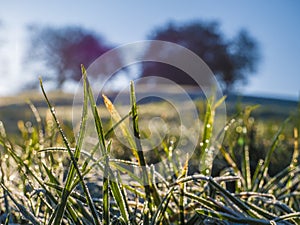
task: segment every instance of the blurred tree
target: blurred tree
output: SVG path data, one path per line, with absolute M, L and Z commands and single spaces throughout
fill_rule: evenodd
M 26 63 L 30 62 L 36 64 L 41 62 L 47 73 L 46 78 L 48 80 L 56 81 L 57 88 L 62 88 L 62 85 L 68 80 L 80 81 L 81 77 L 81 70 L 80 65 L 82 64 L 87 67 L 98 57 L 112 48 L 113 47 L 104 42 L 102 38 L 95 33 L 77 26 L 57 28 L 51 27 L 30 26 L 28 29 L 30 33 L 30 43 L 25 60 Z M 106 69 L 102 69 L 103 72 Z
M 2 36 L 2 34 L 0 33 L 0 46 L 1 46 L 3 41 Z M 0 32 L 1 32 L 1 30 L 3 27 L 3 23 L 0 19 Z
M 219 24 L 215 22 L 201 22 L 198 21 L 182 25 L 177 25 L 170 23 L 163 27 L 155 30 L 149 39 L 173 42 L 183 46 L 189 49 L 199 56 L 211 69 L 221 83 L 223 89 L 227 92 L 233 89 L 235 84 L 239 83 L 246 84 L 249 74 L 256 72 L 258 61 L 259 63 L 260 55 L 258 45 L 255 39 L 250 36 L 246 30 L 242 30 L 231 40 L 227 40 L 224 35 L 220 30 Z M 149 62 L 143 63 L 142 70 L 142 76 L 162 76 L 184 85 L 194 85 L 196 84 L 194 80 L 182 71 L 172 66 L 161 63 Z M 168 56 L 168 54 L 172 54 L 172 50 L 163 48 L 158 54 Z M 152 54 L 150 49 L 144 54 Z

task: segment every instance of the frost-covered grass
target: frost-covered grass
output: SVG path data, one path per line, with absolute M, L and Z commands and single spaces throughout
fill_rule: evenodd
M 296 112 L 281 125 L 271 137 L 265 137 L 260 132 L 261 128 L 268 131 L 269 127 L 262 127 L 250 116 L 255 107 L 245 107 L 229 120 L 224 129 L 224 143 L 215 146 L 220 153 L 214 160 L 204 151 L 208 146 L 199 143 L 211 138 L 212 129 L 204 129 L 214 125 L 214 110 L 218 103 L 206 103 L 206 113 L 203 119 L 202 133 L 195 151 L 199 153 L 190 158 L 195 162 L 213 162 L 204 169 L 200 165 L 198 169 L 189 165 L 198 165 L 188 160 L 179 160 L 176 156 L 176 145 L 171 137 L 163 139 L 161 144 L 155 150 L 165 157 L 165 163 L 158 168 L 149 163 L 148 155 L 144 154 L 140 141 L 141 131 L 138 115 L 143 106 L 138 107 L 135 100 L 134 84 L 131 82 L 131 109 L 123 119 L 108 98 L 103 96 L 105 104 L 111 116 L 111 123 L 102 123 L 102 111 L 97 107 L 83 67 L 84 99 L 81 111 L 81 125 L 75 140 L 71 129 L 60 121 L 56 111 L 41 84 L 42 90 L 50 111 L 46 117 L 41 117 L 35 106 L 29 103 L 35 120 L 31 123 L 18 122 L 21 138 L 10 138 L 5 131 L 5 124 L 0 124 L 0 135 L 1 223 L 38 224 L 213 224 L 300 224 L 300 175 L 298 137 L 300 112 Z M 91 112 L 98 138 L 92 150 L 84 144 L 87 133 L 88 112 Z M 130 149 L 123 149 L 124 159 L 116 158 L 113 152 L 122 147 L 113 132 L 116 128 L 120 128 L 121 133 L 130 145 Z M 269 170 L 272 165 L 272 159 L 277 152 L 283 152 L 281 164 L 286 164 L 285 169 L 270 175 Z M 137 175 L 132 168 L 142 168 Z M 216 168 L 216 174 L 212 177 L 212 172 Z M 130 119 L 130 123 L 124 122 Z

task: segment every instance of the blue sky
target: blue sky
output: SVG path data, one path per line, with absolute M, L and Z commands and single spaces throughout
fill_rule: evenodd
M 216 20 L 220 22 L 222 31 L 229 37 L 233 36 L 240 28 L 245 28 L 259 41 L 263 57 L 257 74 L 251 77 L 247 86 L 240 88 L 244 93 L 255 95 L 262 95 L 298 99 L 300 88 L 300 1 L 296 0 L 281 1 L 277 0 L 264 1 L 258 0 L 247 1 L 233 0 L 219 1 L 215 0 L 167 1 L 140 1 L 136 0 L 126 1 L 91 0 L 87 1 L 80 0 L 74 1 L 60 1 L 56 0 L 50 1 L 31 0 L 23 1 L 11 0 L 9 1 L 2 1 L 0 11 L 0 20 L 2 24 L 0 31 L 0 40 L 6 40 L 0 47 L 0 71 L 1 77 L 0 90 L 0 95 L 11 94 L 25 82 L 32 80 L 36 83 L 38 76 L 30 73 L 24 69 L 21 63 L 26 37 L 25 26 L 34 23 L 57 26 L 70 25 L 81 25 L 87 28 L 92 29 L 103 35 L 110 42 L 116 44 L 123 44 L 144 39 L 155 27 L 164 25 L 168 21 L 186 22 L 192 20 Z

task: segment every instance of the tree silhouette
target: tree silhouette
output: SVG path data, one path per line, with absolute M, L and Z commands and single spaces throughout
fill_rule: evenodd
M 30 26 L 29 28 L 31 40 L 26 57 L 26 62 L 38 63 L 42 63 L 47 72 L 46 79 L 55 81 L 57 85 L 57 88 L 62 88 L 62 85 L 68 80 L 72 80 L 77 81 L 81 79 L 81 72 L 80 65 L 82 64 L 87 67 L 98 57 L 112 48 L 113 47 L 104 42 L 100 36 L 93 32 L 77 26 L 65 27 L 60 28 L 48 27 Z M 105 71 L 104 67 L 101 71 Z
M 251 37 L 246 30 L 241 30 L 232 40 L 227 40 L 224 35 L 220 30 L 220 25 L 215 22 L 202 22 L 197 21 L 188 24 L 178 25 L 170 23 L 161 28 L 155 29 L 148 39 L 167 41 L 179 44 L 189 49 L 199 56 L 210 68 L 216 76 L 225 91 L 229 91 L 232 90 L 235 84 L 240 83 L 245 84 L 248 79 L 248 75 L 252 74 L 256 71 L 260 56 L 258 45 L 255 39 Z M 185 85 L 196 85 L 195 81 L 181 70 L 175 67 L 161 63 L 148 62 L 142 64 L 142 77 L 151 76 L 155 75 L 164 77 L 172 80 L 177 83 Z M 156 54 L 164 55 L 168 58 L 168 54 L 172 54 L 172 49 L 163 49 Z M 154 54 L 152 53 L 146 52 L 145 54 Z

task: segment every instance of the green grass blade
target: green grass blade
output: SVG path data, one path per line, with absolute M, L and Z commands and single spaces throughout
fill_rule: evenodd
M 40 149 L 42 149 L 44 144 L 44 135 L 42 121 L 41 117 L 37 109 L 31 101 L 28 101 L 29 106 L 31 110 L 34 115 L 34 117 L 37 123 L 38 132 Z
M 212 211 L 204 209 L 196 209 L 196 212 L 200 214 L 201 215 L 208 216 L 217 219 L 217 220 L 228 221 L 240 224 L 257 225 L 270 225 L 270 221 L 246 217 L 236 217 L 226 213 Z
M 156 184 L 156 176 L 155 169 L 154 165 L 151 165 L 150 170 L 151 173 L 150 174 L 151 179 L 150 177 L 151 181 L 152 180 L 151 184 L 152 196 L 154 204 L 158 207 L 160 205 L 161 201 L 161 200 L 158 188 Z
M 144 182 L 145 184 L 149 182 L 148 181 L 147 171 L 144 171 L 146 166 L 147 166 L 146 163 L 143 152 L 140 140 L 140 134 L 138 124 L 138 115 L 136 101 L 134 86 L 133 80 L 132 82 L 131 80 L 130 87 L 130 94 L 131 92 L 130 98 L 131 96 L 132 115 L 133 129 L 135 140 L 135 145 L 137 149 L 137 150 L 139 165 L 143 167 L 144 168 L 143 172 L 143 176 L 147 176 L 145 177 L 144 178 Z
M 58 185 L 60 184 L 59 182 L 55 176 L 53 174 L 49 168 L 43 163 L 42 164 L 51 183 L 45 183 L 46 185 L 50 187 L 55 188 L 60 197 L 63 190 L 63 188 Z M 74 210 L 71 206 L 69 202 L 68 202 L 66 207 L 67 211 L 68 214 L 70 218 L 74 223 L 79 225 L 80 223 L 79 217 L 78 216 Z M 70 194 L 73 196 L 73 193 Z M 73 191 L 73 186 L 72 189 Z M 82 198 L 81 200 L 83 201 Z M 50 220 L 49 223 L 51 222 Z M 85 198 L 84 199 L 85 201 Z M 53 218 L 54 220 L 54 217 Z
M 110 224 L 110 208 L 109 199 L 110 201 L 109 194 L 109 179 L 110 181 L 109 174 L 109 169 L 110 171 L 109 162 L 109 151 L 107 151 L 104 156 L 105 164 L 104 170 L 103 185 L 103 191 L 102 189 L 103 197 L 103 219 L 102 221 L 104 225 L 106 225 Z M 110 148 L 110 145 L 107 147 Z
M 251 188 L 252 181 L 251 178 L 250 164 L 249 147 L 246 143 L 243 148 L 244 152 L 243 150 L 242 168 L 242 172 L 245 182 L 245 187 L 248 192 Z
M 111 159 L 111 165 L 117 169 L 117 170 L 127 174 L 131 178 L 138 183 L 142 185 L 143 185 L 143 179 L 137 175 L 132 171 L 130 167 L 122 166 L 123 165 L 128 165 L 133 167 L 137 167 L 139 166 L 138 164 L 134 162 L 121 160 L 115 159 Z
M 275 222 L 277 223 L 281 221 L 285 221 L 293 219 L 299 219 L 300 217 L 300 212 L 294 212 L 296 213 L 292 213 L 281 216 L 274 219 L 274 223 Z
M 86 93 L 90 102 L 91 109 L 92 111 L 98 137 L 98 140 L 100 144 L 100 149 L 103 156 L 104 154 L 105 156 L 106 152 L 105 135 L 104 134 L 102 122 L 100 117 L 98 111 L 95 99 L 93 95 L 93 92 L 91 88 L 87 78 L 87 74 L 85 69 L 83 65 L 82 66 L 82 72 L 84 76 L 85 78 L 86 76 L 85 84 L 86 89 Z
M 91 105 L 95 122 L 96 128 L 97 133 L 99 142 L 100 144 L 100 148 L 102 155 L 105 155 L 106 149 L 105 139 L 103 129 L 102 122 L 98 112 L 97 106 L 93 97 L 92 93 L 89 94 L 90 97 Z
M 110 181 L 110 185 L 113 196 L 119 208 L 121 214 L 123 218 L 126 223 L 126 224 L 130 224 L 129 216 L 130 212 L 129 208 L 125 194 L 125 192 L 121 186 L 120 185 L 120 184 L 114 181 Z
M 46 170 L 46 173 L 51 183 L 58 184 L 59 184 L 59 182 L 55 176 L 53 174 L 49 168 L 43 163 L 41 164 L 43 165 L 45 172 Z
M 290 118 L 289 118 L 284 121 L 284 122 L 281 126 L 274 138 L 273 142 L 270 149 L 269 150 L 266 155 L 262 169 L 262 173 L 258 176 L 258 185 L 255 189 L 254 191 L 260 190 L 263 186 L 265 177 L 267 176 L 269 166 L 271 159 L 271 157 L 275 150 L 279 142 L 279 137 L 288 122 L 289 120 L 290 122 Z
M 261 191 L 261 192 L 266 193 L 272 191 L 274 191 L 274 189 L 277 189 L 279 183 L 282 182 L 292 175 L 300 171 L 298 170 L 300 169 L 288 167 L 283 170 L 270 179 L 264 186 Z
M 10 192 L 6 187 L 4 184 L 0 183 L 1 187 L 3 188 L 10 198 L 14 203 L 17 207 L 20 212 L 24 217 L 25 218 L 31 222 L 32 224 L 36 225 L 40 225 L 40 223 L 38 219 L 21 204 L 19 203 L 18 202 L 14 196 L 13 198 L 13 196 Z
M 299 165 L 298 159 L 300 154 L 299 151 L 299 132 L 298 128 L 295 127 L 294 130 L 294 149 L 292 158 L 290 163 L 290 167 L 292 167 L 292 168 L 297 166 L 298 165 Z
M 66 210 L 67 209 L 68 218 L 70 218 L 73 222 L 73 223 L 77 225 L 81 225 L 82 224 L 82 220 L 81 222 L 80 218 L 72 206 L 73 206 L 73 204 L 69 202 L 67 204 Z
M 75 149 L 75 153 L 73 154 L 69 143 L 62 129 L 58 119 L 54 108 L 50 102 L 47 96 L 42 83 L 42 80 L 40 80 L 40 84 L 42 91 L 54 120 L 65 145 L 68 151 L 72 163 L 69 168 L 67 179 L 58 208 L 55 218 L 53 222 L 54 225 L 60 225 L 62 221 L 66 207 L 68 199 L 69 196 L 71 192 L 72 182 L 76 172 L 81 181 L 81 184 L 83 189 L 86 195 L 87 201 L 93 216 L 94 222 L 95 224 L 100 225 L 100 222 L 94 205 L 92 200 L 88 189 L 85 183 L 78 165 L 77 163 L 79 150 L 76 153 L 76 148 Z M 86 73 L 83 73 L 85 88 L 87 88 L 87 86 Z M 82 138 L 84 136 L 78 135 Z M 84 129 L 83 131 L 79 131 L 81 132 L 85 132 Z M 87 91 L 84 92 L 87 93 Z
M 94 98 L 92 90 L 87 80 L 86 81 L 86 85 L 87 95 L 89 98 L 94 119 L 98 138 L 98 140 L 100 144 L 100 149 L 104 158 L 105 163 L 104 168 L 103 189 L 103 221 L 102 219 L 103 224 L 109 224 L 110 222 L 110 214 L 109 193 L 109 169 L 110 171 L 109 164 L 109 158 L 106 146 L 104 134 L 102 122 L 100 117 L 98 111 L 95 99 Z M 86 71 L 84 67 L 82 66 L 83 73 L 86 77 Z
M 16 153 L 16 151 L 13 147 L 13 146 L 8 139 L 2 141 L 0 138 L 0 142 L 2 142 L 5 149 L 12 157 L 14 160 L 18 165 L 20 169 L 21 172 L 22 170 L 25 177 L 27 174 L 33 177 L 34 180 L 45 190 L 45 194 L 47 195 L 51 202 L 52 203 L 56 204 L 57 202 L 54 196 L 53 196 L 51 192 L 50 193 L 44 184 L 44 182 L 40 179 L 39 179 L 34 171 L 32 171 L 30 167 L 26 164 L 24 162 Z M 7 141 L 10 145 L 10 148 L 6 143 Z M 25 167 L 25 171 L 23 171 L 23 167 L 24 169 Z
M 257 213 L 256 213 L 248 206 L 242 201 L 238 198 L 234 196 L 220 185 L 212 178 L 209 179 L 210 184 L 218 190 L 227 198 L 239 208 L 243 211 L 248 215 L 254 218 L 259 218 L 259 214 L 258 216 Z
M 75 174 L 75 170 L 73 164 L 69 167 L 69 169 L 67 179 L 61 198 L 61 200 L 53 215 L 53 224 L 55 225 L 59 225 L 63 222 L 62 221 L 66 207 L 68 198 L 71 192 L 70 187 L 71 187 L 71 183 Z M 73 161 L 77 162 L 77 161 L 74 156 L 74 155 L 71 151 L 71 149 L 69 143 L 66 138 L 63 132 L 59 122 L 56 116 L 56 113 L 54 108 L 51 104 L 47 96 L 42 83 L 42 81 L 40 78 L 40 85 L 45 98 L 51 113 L 60 132 L 63 139 L 65 145 L 68 151 L 71 156 L 72 160 Z
M 256 212 L 260 215 L 269 220 L 271 220 L 275 218 L 277 217 L 275 215 L 271 213 L 266 210 L 262 209 L 264 208 L 260 206 L 258 206 L 254 204 L 249 201 L 246 201 L 245 204 L 247 204 L 252 210 Z
M 184 211 L 185 199 L 186 186 L 186 182 L 180 184 L 180 193 L 179 204 L 179 208 L 180 224 L 183 225 L 185 224 L 185 215 Z M 188 173 L 188 162 L 189 158 L 187 154 L 187 159 L 183 168 L 180 178 L 186 178 Z
M 202 180 L 203 181 L 209 181 L 209 177 L 201 174 L 198 174 L 194 175 L 188 176 L 184 178 L 177 179 L 176 182 L 173 183 L 169 185 L 170 187 L 181 184 L 182 183 L 192 181 Z
M 131 108 L 132 115 L 133 129 L 135 140 L 135 145 L 137 149 L 138 159 L 139 163 L 142 168 L 144 188 L 145 189 L 146 197 L 150 211 L 152 207 L 151 206 L 152 202 L 151 197 L 151 192 L 149 184 L 148 174 L 146 162 L 144 156 L 140 139 L 140 133 L 138 123 L 138 115 L 136 101 L 134 85 L 133 81 L 131 81 L 130 84 L 130 97 L 132 109 Z
M 211 163 L 210 158 L 213 157 L 209 155 L 210 153 L 210 144 L 212 143 L 209 143 L 212 135 L 213 126 L 213 122 L 214 118 L 213 119 L 213 114 L 212 99 L 211 101 L 207 101 L 207 103 L 205 117 L 203 125 L 203 135 L 200 147 L 201 147 L 200 160 L 200 172 L 205 175 L 210 175 L 211 171 Z
M 167 193 L 162 200 L 161 203 L 157 209 L 152 219 L 151 225 L 156 225 L 160 224 L 163 219 L 165 213 L 167 209 L 169 203 L 173 194 L 175 187 L 176 186 L 174 186 L 170 188 Z
M 207 209 L 215 211 L 219 210 L 219 207 L 214 203 L 208 200 L 208 198 L 205 198 L 197 195 L 193 193 L 187 192 L 185 192 L 185 196 L 191 200 L 194 201 L 199 204 L 203 207 L 207 208 Z
M 8 213 L 5 220 L 4 225 L 9 225 L 11 215 L 12 214 Z
M 201 146 L 200 159 L 200 172 L 208 176 L 211 174 L 212 167 L 214 154 L 211 149 L 213 132 L 214 124 L 214 120 L 215 112 L 216 108 L 220 106 L 223 102 L 225 100 L 226 96 L 225 96 L 221 98 L 216 102 L 215 101 L 215 97 L 213 96 L 209 99 L 208 99 L 206 107 L 206 111 L 203 126 L 203 134 L 201 143 L 200 148 Z
M 255 190 L 255 187 L 258 186 L 259 182 L 258 177 L 262 170 L 264 162 L 261 158 L 257 163 L 254 173 L 252 178 L 251 191 Z
M 131 115 L 131 110 L 129 113 L 124 116 L 118 121 L 116 121 L 116 123 L 106 132 L 104 136 L 106 140 L 109 138 L 109 137 L 117 127 L 122 126 L 122 125 L 126 119 L 128 119 Z M 107 100 L 104 100 L 107 102 L 108 99 L 109 101 L 108 97 L 107 97 L 104 95 Z
M 107 176 L 112 176 L 113 179 L 113 174 L 110 168 L 109 163 L 109 156 L 108 158 L 105 142 L 105 137 L 102 124 L 101 119 L 98 113 L 95 101 L 93 95 L 92 91 L 89 85 L 88 86 L 88 93 L 91 104 L 97 132 L 100 145 L 103 155 L 106 155 L 106 168 Z M 106 180 L 106 185 L 108 185 L 107 181 L 108 182 L 109 182 L 111 190 L 115 199 L 117 203 L 124 220 L 127 222 L 129 221 L 128 210 L 124 201 L 125 201 L 123 197 L 120 189 L 117 183 L 116 182 L 112 182 L 111 179 L 110 180 Z M 108 207 L 106 202 L 106 206 L 104 207 Z M 106 220 L 108 216 L 106 214 Z
M 240 177 L 240 181 L 237 182 L 241 182 L 243 184 L 245 183 L 244 176 L 243 178 L 242 173 L 235 162 L 232 158 L 230 154 L 227 152 L 223 146 L 220 146 L 219 149 L 221 153 L 226 161 L 233 169 L 236 175 Z M 239 184 L 238 186 L 240 186 Z
M 79 219 L 80 219 L 76 213 L 79 212 L 82 214 L 84 214 L 85 219 L 89 220 L 92 224 L 93 223 L 93 219 L 91 215 L 85 209 L 87 203 L 88 203 L 85 196 L 73 191 L 70 196 L 72 197 L 71 201 L 68 202 L 67 207 L 68 213 L 69 213 L 72 220 L 76 224 L 82 224 Z M 57 193 L 61 194 L 64 188 L 56 184 L 50 183 L 46 183 L 46 185 L 56 190 L 58 192 Z M 100 211 L 104 211 L 102 209 L 98 208 L 96 208 Z M 76 207 L 76 212 L 73 208 L 74 207 Z M 74 199 L 77 201 L 76 202 L 72 200 Z

